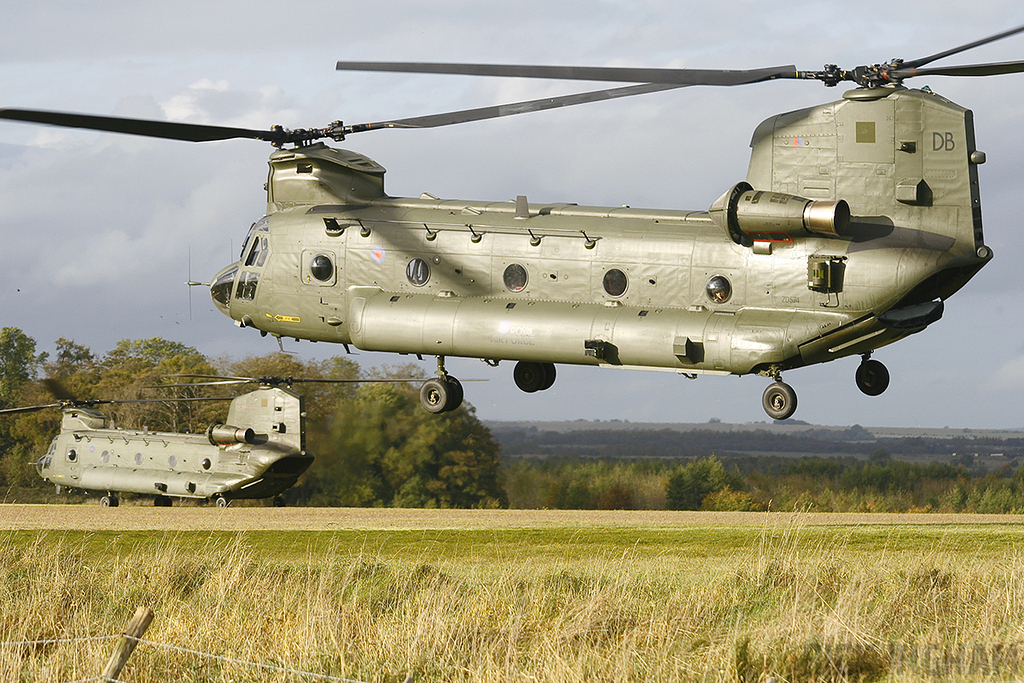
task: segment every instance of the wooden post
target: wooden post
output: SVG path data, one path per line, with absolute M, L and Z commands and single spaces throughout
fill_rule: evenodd
M 140 606 L 129 623 L 126 632 L 112 655 L 100 677 L 106 680 L 117 679 L 137 644 L 137 639 L 141 638 L 154 618 L 154 612 L 147 607 Z

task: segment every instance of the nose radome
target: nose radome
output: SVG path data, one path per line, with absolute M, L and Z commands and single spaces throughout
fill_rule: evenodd
M 230 297 L 239 268 L 237 263 L 228 266 L 217 273 L 210 287 L 211 297 L 217 307 L 221 312 L 230 317 Z

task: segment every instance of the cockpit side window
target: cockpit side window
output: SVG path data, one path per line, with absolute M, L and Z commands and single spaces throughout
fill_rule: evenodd
M 261 252 L 265 261 L 265 254 L 267 246 L 267 240 L 265 235 L 260 235 L 259 233 L 269 233 L 269 217 L 265 216 L 252 225 L 243 244 L 240 256 L 240 260 L 244 259 L 245 265 L 250 266 L 256 264 Z M 262 266 L 262 261 L 258 264 Z
M 259 277 L 258 272 L 247 271 L 243 271 L 238 280 L 236 291 L 236 298 L 243 300 L 254 300 Z
M 250 243 L 252 243 L 247 257 L 245 261 L 245 266 L 254 266 L 264 258 L 264 251 L 267 241 L 265 237 L 254 236 Z
M 268 253 L 268 241 L 267 237 L 261 237 L 260 240 L 261 244 L 260 251 L 257 258 L 257 267 L 263 267 L 267 257 Z

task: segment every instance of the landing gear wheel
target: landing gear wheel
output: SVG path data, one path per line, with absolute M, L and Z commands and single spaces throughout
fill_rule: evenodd
M 420 395 L 421 404 L 427 411 L 435 414 L 443 412 L 448 400 L 449 389 L 448 384 L 437 378 L 428 380 L 421 386 Z
M 544 375 L 544 379 L 539 389 L 539 390 L 543 391 L 551 388 L 556 378 L 556 371 L 554 363 L 542 363 L 541 365 Z
M 777 381 L 767 387 L 762 398 L 762 405 L 768 416 L 776 420 L 785 420 L 793 415 L 797 406 L 797 397 L 795 391 L 787 384 Z
M 452 376 L 447 376 L 447 382 L 451 390 L 450 395 L 450 405 L 446 408 L 446 412 L 454 410 L 461 406 L 464 398 L 464 390 L 463 386 L 459 380 Z
M 890 380 L 889 372 L 883 363 L 876 360 L 872 360 L 868 359 L 863 361 L 858 368 L 856 372 L 856 382 L 859 389 L 865 394 L 869 396 L 877 396 L 883 393 L 888 387 Z
M 282 495 L 274 496 L 273 503 L 273 507 L 285 507 L 286 505 L 285 499 Z
M 159 507 L 172 507 L 172 498 L 165 496 L 156 496 L 154 500 L 154 506 Z
M 544 364 L 535 362 L 519 361 L 514 368 L 513 377 L 518 388 L 527 393 L 533 393 L 543 388 L 547 377 L 544 368 Z M 553 371 L 551 381 L 554 382 Z
M 217 508 L 225 508 L 229 506 L 230 500 L 220 494 L 216 494 L 214 497 L 214 501 Z
M 429 379 L 421 386 L 420 395 L 421 404 L 429 412 L 436 414 L 453 410 L 460 406 L 465 395 L 461 383 L 455 378 L 450 376 L 446 379 L 436 378 Z
M 103 507 L 118 507 L 119 503 L 119 499 L 116 495 L 108 493 L 100 498 L 100 505 Z

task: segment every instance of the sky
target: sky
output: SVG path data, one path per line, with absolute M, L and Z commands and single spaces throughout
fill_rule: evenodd
M 1024 23 L 1024 12 L 1016 0 L 979 3 L 889 2 L 733 2 L 728 13 L 707 2 L 484 1 L 272 2 L 40 2 L 8 6 L 0 33 L 0 105 L 247 127 L 320 127 L 339 119 L 352 123 L 436 113 L 593 89 L 593 84 L 422 75 L 340 73 L 333 69 L 337 60 L 440 61 L 741 69 L 792 64 L 807 70 L 924 57 Z M 15 326 L 37 341 L 37 351 L 53 352 L 55 339 L 68 337 L 102 355 L 123 339 L 162 337 L 191 345 L 211 358 L 269 354 L 279 348 L 276 340 L 236 326 L 213 308 L 207 288 L 187 288 L 187 279 L 206 281 L 236 257 L 249 226 L 264 213 L 268 144 L 245 140 L 195 144 L 0 122 L 0 327 Z M 849 86 L 827 89 L 817 82 L 778 81 L 731 88 L 698 87 L 430 130 L 385 130 L 350 136 L 343 144 L 383 164 L 388 194 L 502 201 L 526 194 L 533 202 L 703 210 L 747 173 L 751 132 L 765 117 L 838 99 Z M 983 78 L 934 77 L 914 79 L 975 112 L 978 147 L 989 155 L 980 172 L 985 234 L 996 259 L 948 302 L 941 322 L 874 355 L 888 366 L 893 381 L 884 395 L 870 399 L 855 388 L 856 357 L 785 373 L 800 398 L 795 418 L 816 424 L 984 429 L 1024 428 L 1024 275 L 1019 200 L 1022 181 L 1024 74 Z M 462 379 L 487 379 L 466 385 L 467 399 L 486 420 L 618 420 L 640 422 L 763 422 L 760 397 L 769 380 L 755 376 L 683 378 L 675 374 L 559 366 L 557 383 L 547 392 L 524 394 L 513 385 L 511 361 L 491 369 L 476 359 L 448 359 L 448 371 Z M 1024 59 L 1024 34 L 939 62 L 945 64 Z M 286 340 L 285 349 L 307 360 L 345 354 L 340 346 Z M 407 357 L 357 352 L 350 358 L 365 366 L 406 362 Z

